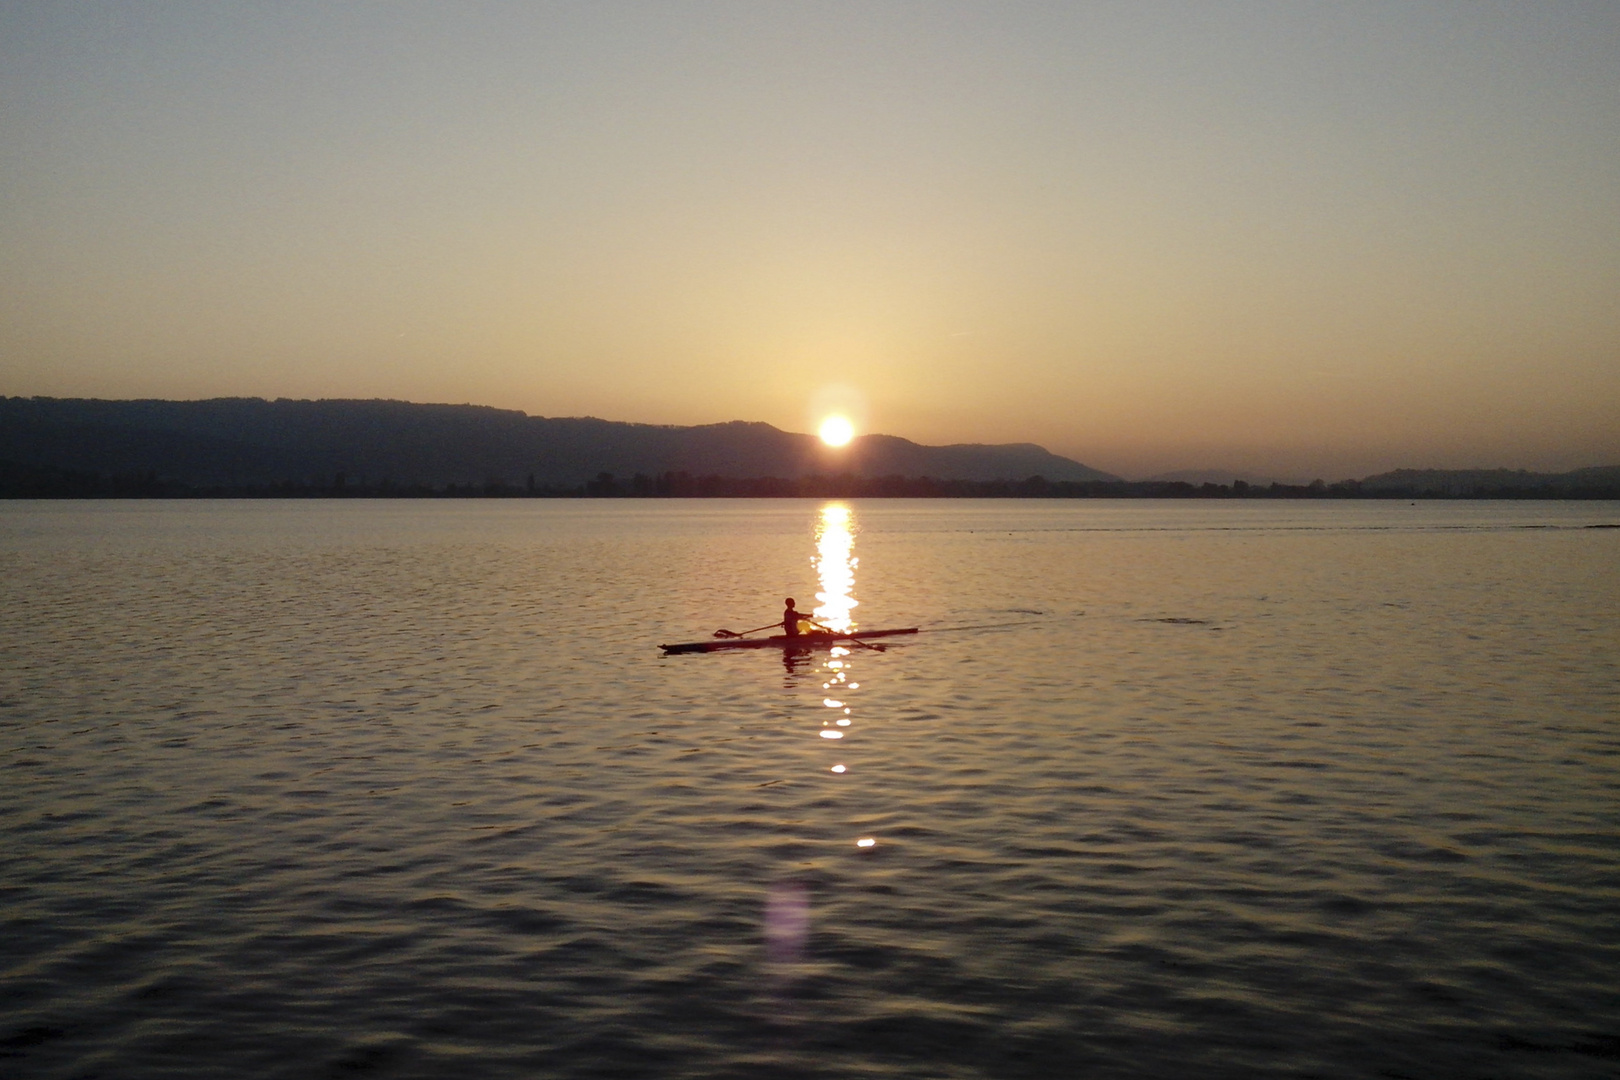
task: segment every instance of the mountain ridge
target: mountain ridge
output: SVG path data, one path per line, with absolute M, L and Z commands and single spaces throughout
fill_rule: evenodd
M 816 475 L 897 476 L 960 480 L 1021 480 L 1038 475 L 1053 481 L 1112 481 L 1118 478 L 1028 443 L 928 446 L 881 433 L 857 437 L 847 449 L 828 448 L 812 435 L 786 432 L 760 421 L 729 421 L 706 425 L 658 425 L 580 417 L 542 417 L 484 405 L 404 402 L 390 399 L 215 398 L 196 401 L 0 397 L 0 461 L 110 475 L 151 474 L 163 480 L 198 486 L 233 486 L 295 482 L 329 485 L 334 477 L 402 485 L 499 484 L 574 486 L 608 473 L 623 477 L 677 473 L 706 476 L 799 478 Z

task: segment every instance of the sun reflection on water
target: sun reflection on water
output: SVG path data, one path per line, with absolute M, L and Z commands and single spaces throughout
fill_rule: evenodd
M 817 621 L 835 631 L 848 633 L 856 628 L 852 613 L 857 604 L 853 597 L 854 575 L 859 560 L 853 556 L 854 535 L 853 512 L 842 503 L 829 503 L 821 508 L 816 530 L 816 552 L 811 561 L 818 574 L 820 589 L 816 594 L 817 604 L 813 611 Z
M 855 575 L 860 560 L 854 555 L 855 516 L 849 507 L 841 503 L 828 503 L 821 508 L 815 528 L 816 551 L 811 560 L 818 577 L 817 605 L 813 610 L 817 622 L 834 631 L 849 633 L 857 628 L 854 611 L 858 604 L 854 597 Z M 838 740 L 853 732 L 853 711 L 849 692 L 859 689 L 859 683 L 851 681 L 853 647 L 834 646 L 821 667 L 824 709 L 834 711 L 830 719 L 825 712 L 819 733 L 823 739 Z M 864 849 L 876 846 L 875 837 L 860 837 L 855 846 Z M 846 762 L 839 762 L 830 766 L 830 772 L 841 776 L 849 770 Z
M 819 582 L 813 621 L 837 633 L 852 633 L 856 630 L 854 588 L 858 559 L 854 556 L 855 518 L 849 506 L 832 502 L 820 508 L 815 527 L 815 554 L 810 558 Z M 797 980 L 805 975 L 800 969 L 806 957 L 813 911 L 809 889 L 800 881 L 788 880 L 772 886 L 766 902 L 765 934 L 779 1019 L 793 1014 Z M 853 692 L 861 685 L 852 679 L 854 645 L 832 645 L 816 673 L 822 678 L 820 702 L 808 701 L 822 716 L 817 733 L 833 754 L 822 760 L 823 777 L 833 784 L 846 784 L 855 766 L 844 753 L 851 748 L 846 736 L 855 736 Z M 812 649 L 784 650 L 784 661 L 790 673 L 805 672 Z M 852 822 L 843 843 L 851 843 L 858 852 L 870 851 L 877 846 L 877 837 L 856 832 Z

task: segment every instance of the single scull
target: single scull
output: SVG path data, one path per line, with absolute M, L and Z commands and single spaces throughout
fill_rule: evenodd
M 762 638 L 725 638 L 716 640 L 660 645 L 666 655 L 682 653 L 703 653 L 726 650 L 771 647 L 789 649 L 805 649 L 828 648 L 845 642 L 918 633 L 918 627 L 864 631 L 847 634 L 816 632 L 805 633 L 794 636 L 778 635 Z

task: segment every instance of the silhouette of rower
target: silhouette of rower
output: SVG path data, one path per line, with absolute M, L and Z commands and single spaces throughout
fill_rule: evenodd
M 786 637 L 798 637 L 800 633 L 799 622 L 806 617 L 795 608 L 795 599 L 786 597 L 783 619 L 781 624 Z

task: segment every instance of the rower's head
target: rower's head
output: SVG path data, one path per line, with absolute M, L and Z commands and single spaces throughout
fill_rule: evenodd
M 795 600 L 790 597 L 784 600 L 785 606 L 790 608 L 795 606 Z

